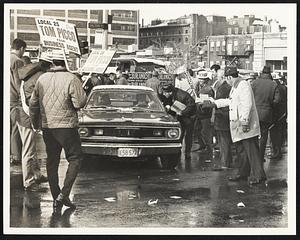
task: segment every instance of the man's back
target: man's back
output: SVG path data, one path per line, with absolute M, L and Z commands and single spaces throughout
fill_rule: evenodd
M 31 105 L 34 106 L 36 102 L 39 102 L 41 117 L 42 115 L 42 128 L 73 128 L 78 126 L 78 119 L 76 110 L 84 106 L 86 99 L 86 95 L 81 86 L 81 82 L 75 75 L 64 70 L 65 71 L 50 71 L 40 76 L 38 80 L 30 102 Z
M 260 121 L 271 122 L 272 120 L 272 110 L 274 98 L 275 95 L 276 83 L 272 81 L 271 77 L 267 74 L 262 74 L 259 78 L 254 81 L 253 80 L 252 87 L 254 96 L 257 109 Z

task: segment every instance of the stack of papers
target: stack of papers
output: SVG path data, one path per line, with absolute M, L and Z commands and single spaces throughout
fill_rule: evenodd
M 175 100 L 173 104 L 170 109 L 171 110 L 175 112 L 177 113 L 175 114 L 181 115 L 182 111 L 186 108 L 186 105 L 176 100 Z

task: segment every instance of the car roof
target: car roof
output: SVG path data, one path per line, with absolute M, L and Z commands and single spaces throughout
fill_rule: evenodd
M 144 86 L 130 85 L 98 85 L 93 88 L 93 90 L 102 90 L 106 89 L 104 90 L 111 89 L 116 89 L 125 90 L 123 89 L 130 90 L 140 90 L 153 91 L 153 89 L 149 87 Z

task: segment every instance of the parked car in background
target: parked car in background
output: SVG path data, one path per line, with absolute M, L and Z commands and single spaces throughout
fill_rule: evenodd
M 180 123 L 173 117 L 166 112 L 158 97 L 151 88 L 142 86 L 124 85 L 101 85 L 93 88 L 88 98 L 86 105 L 81 111 L 79 115 L 79 132 L 82 143 L 83 152 L 88 155 L 109 156 L 113 160 L 121 160 L 125 159 L 138 160 L 155 160 L 159 156 L 163 168 L 171 169 L 176 167 L 180 160 L 182 146 L 180 140 L 181 132 Z

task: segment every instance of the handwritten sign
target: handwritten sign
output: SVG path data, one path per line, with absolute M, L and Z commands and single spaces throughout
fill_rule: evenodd
M 103 74 L 111 61 L 116 51 L 114 50 L 107 50 L 97 49 L 93 49 L 87 60 L 82 68 L 82 72 L 89 72 Z
M 35 18 L 36 23 L 37 27 L 40 37 L 41 44 L 45 47 L 63 49 L 67 52 L 72 52 L 81 55 L 75 26 L 76 25 L 53 19 L 47 18 Z

